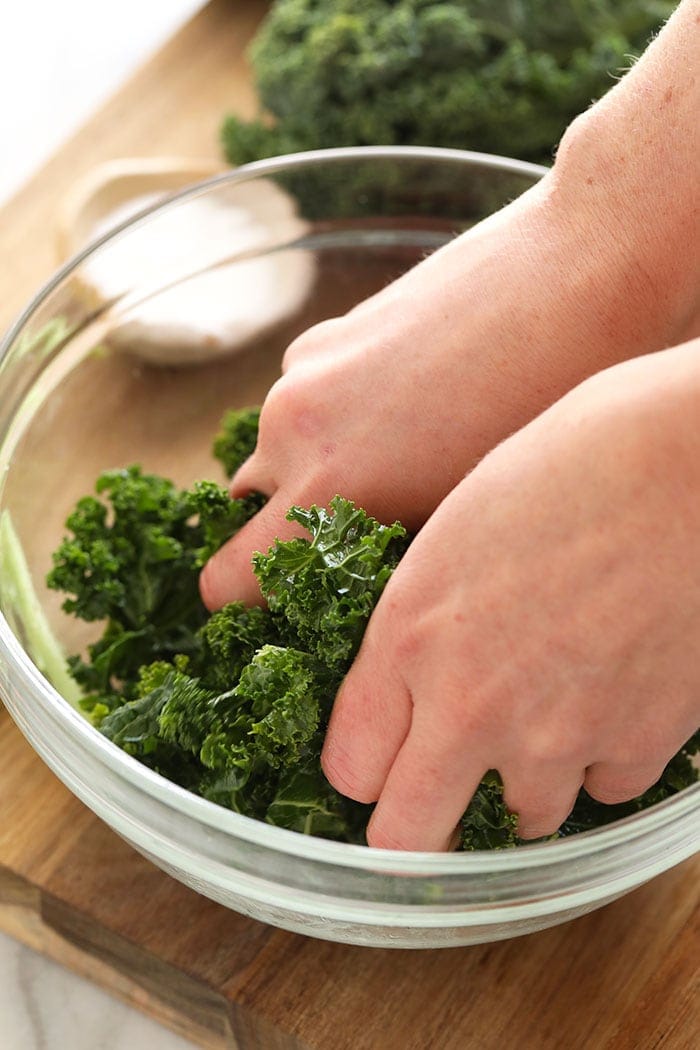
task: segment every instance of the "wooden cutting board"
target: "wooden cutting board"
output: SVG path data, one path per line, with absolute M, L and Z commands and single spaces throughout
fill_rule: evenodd
M 687 1050 L 700 1046 L 698 959 L 700 948 L 700 857 L 688 862 L 608 907 L 564 926 L 513 941 L 479 947 L 419 952 L 363 949 L 326 943 L 273 929 L 223 909 L 170 879 L 127 846 L 67 792 L 29 748 L 4 711 L 0 710 L 0 928 L 99 983 L 206 1047 L 275 1050 L 572 1050 Z M 57 206 L 76 178 L 95 164 L 113 157 L 177 154 L 216 159 L 219 118 L 227 108 L 250 114 L 255 102 L 242 52 L 266 6 L 258 0 L 215 0 L 92 119 L 0 213 L 0 328 L 4 328 L 57 264 L 52 234 Z

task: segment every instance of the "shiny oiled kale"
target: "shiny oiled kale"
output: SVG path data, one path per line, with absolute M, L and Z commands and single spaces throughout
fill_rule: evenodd
M 336 495 L 327 509 L 313 506 L 309 509 L 292 507 L 286 518 L 301 525 L 310 533 L 311 539 L 294 539 L 282 543 L 277 541 L 267 554 L 256 554 L 253 558 L 254 570 L 271 611 L 282 616 L 301 644 L 331 671 L 345 672 L 358 648 L 368 619 L 385 585 L 407 546 L 405 529 L 398 523 L 389 526 L 381 525 L 351 502 Z
M 352 661 L 368 617 L 405 545 L 405 531 L 399 526 L 384 526 L 346 500 L 335 497 L 330 510 L 294 508 L 295 520 L 305 522 L 311 537 L 277 544 L 255 559 L 256 572 L 270 600 L 269 610 L 232 603 L 215 613 L 196 631 L 191 651 L 170 663 L 159 660 L 141 669 L 135 685 L 116 709 L 106 713 L 107 703 L 99 706 L 98 726 L 106 736 L 166 776 L 172 776 L 174 752 L 183 754 L 188 788 L 235 811 L 295 830 L 359 843 L 371 809 L 344 798 L 330 786 L 320 769 L 320 753 L 334 695 Z
M 517 845 L 519 840 L 517 834 L 518 823 L 517 816 L 509 812 L 504 802 L 502 781 L 496 771 L 489 771 L 483 779 L 471 801 L 460 823 L 460 847 L 465 850 L 499 849 Z

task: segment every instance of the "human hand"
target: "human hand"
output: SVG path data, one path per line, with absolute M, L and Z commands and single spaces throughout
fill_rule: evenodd
M 270 496 L 269 504 L 212 561 L 202 575 L 202 594 L 211 609 L 237 597 L 253 601 L 260 596 L 250 568 L 250 553 L 292 533 L 283 516 L 291 504 L 327 503 L 336 492 L 352 499 L 383 521 L 398 518 L 415 531 L 446 495 L 485 453 L 587 375 L 612 361 L 664 345 L 666 331 L 654 315 L 657 300 L 619 268 L 609 222 L 569 199 L 563 205 L 555 169 L 528 193 L 441 250 L 345 316 L 317 325 L 294 342 L 285 355 L 283 377 L 274 385 L 263 406 L 257 450 L 233 480 L 233 495 L 257 489 Z M 631 246 L 623 241 L 626 264 Z
M 387 586 L 373 614 L 357 658 L 335 702 L 322 759 L 327 778 L 341 792 L 364 803 L 378 800 L 368 831 L 369 845 L 405 849 L 444 849 L 484 772 L 491 767 L 501 772 L 508 807 L 520 815 L 520 834 L 527 839 L 553 833 L 568 815 L 582 783 L 593 797 L 610 804 L 635 797 L 657 780 L 667 762 L 700 724 L 700 443 L 696 407 L 700 381 L 700 341 L 610 369 L 581 385 L 485 458 L 443 502 L 414 541 Z

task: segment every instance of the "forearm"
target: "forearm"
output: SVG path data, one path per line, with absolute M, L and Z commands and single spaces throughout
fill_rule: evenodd
M 616 87 L 572 124 L 562 141 L 552 175 L 553 195 L 563 210 L 589 219 L 591 236 L 597 239 L 602 271 L 608 270 L 613 281 L 622 272 L 620 291 L 645 320 L 640 335 L 639 353 L 677 342 L 693 333 L 700 289 L 700 0 L 684 0 L 658 37 Z

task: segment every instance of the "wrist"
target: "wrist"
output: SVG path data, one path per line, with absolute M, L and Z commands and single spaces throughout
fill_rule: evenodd
M 697 195 L 697 172 L 700 165 L 700 80 L 695 72 L 700 55 L 700 0 L 686 0 L 641 59 L 604 98 L 575 120 L 563 137 L 552 172 L 553 196 L 560 208 L 589 230 L 588 235 L 609 278 L 650 327 L 650 343 L 639 351 L 673 345 L 687 337 L 698 309 L 698 289 L 700 285 L 700 213 Z
M 650 177 L 651 159 L 631 157 L 625 165 L 608 127 L 600 134 L 597 116 L 586 115 L 568 130 L 555 164 L 549 175 L 548 200 L 553 222 L 566 232 L 563 236 L 584 284 L 588 285 L 591 308 L 602 310 L 601 323 L 607 326 L 612 339 L 618 341 L 617 360 L 662 349 L 686 339 L 698 310 L 698 290 L 700 286 L 700 225 L 696 200 L 691 204 L 690 180 L 685 177 L 660 186 L 658 177 Z

